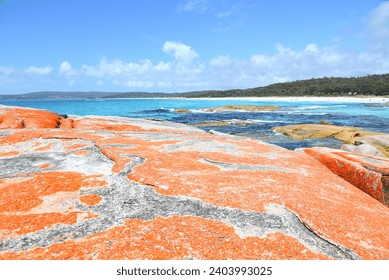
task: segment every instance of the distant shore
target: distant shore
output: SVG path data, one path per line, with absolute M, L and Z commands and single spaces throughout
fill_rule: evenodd
M 159 99 L 172 100 L 228 100 L 235 101 L 233 100 L 258 101 L 278 101 L 291 102 L 295 101 L 318 102 L 328 102 L 367 103 L 384 103 L 389 102 L 389 97 L 385 96 L 385 97 L 370 96 L 362 97 L 321 97 L 307 96 L 279 97 L 273 96 L 271 97 L 203 97 L 199 98 L 175 97 L 154 97 L 146 98 L 148 97 L 136 98 L 104 98 L 99 100 L 119 100 L 146 99 L 155 100 Z
M 382 103 L 389 102 L 389 97 L 378 97 L 374 96 L 358 97 L 324 97 L 302 96 L 300 97 L 235 97 L 213 98 L 190 98 L 192 99 L 215 100 L 213 99 L 228 100 L 236 100 L 259 101 L 282 101 L 291 102 L 296 101 L 319 102 L 338 102 L 373 103 Z M 182 98 L 185 99 L 187 98 Z

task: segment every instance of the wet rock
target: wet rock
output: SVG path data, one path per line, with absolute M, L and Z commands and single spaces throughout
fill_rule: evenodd
M 43 111 L 0 106 L 1 123 L 7 122 L 0 134 L 0 259 L 315 259 L 389 259 L 389 246 L 387 235 L 389 224 L 389 212 L 386 206 L 334 174 L 318 161 L 310 156 L 251 139 L 207 133 L 197 128 L 169 122 L 111 117 L 69 117 L 65 120 L 59 116 Z M 5 126 L 16 117 L 35 126 Z
M 188 114 L 193 112 L 187 109 L 179 108 L 180 109 L 175 109 L 174 111 L 175 113 Z
M 356 127 L 352 127 L 320 124 L 298 124 L 296 125 L 291 125 L 275 127 L 274 126 L 273 131 L 277 132 L 296 139 L 313 139 L 334 138 L 342 141 L 346 144 L 354 144 L 357 146 L 363 144 L 368 144 L 374 148 L 374 151 L 365 146 L 359 148 L 350 146 L 344 146 L 343 148 L 352 151 L 370 154 L 375 154 L 379 156 L 389 157 L 389 135 L 382 133 L 366 131 Z

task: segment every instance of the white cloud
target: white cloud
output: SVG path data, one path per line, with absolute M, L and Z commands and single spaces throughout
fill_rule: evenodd
M 171 63 L 160 62 L 155 66 L 155 70 L 160 71 L 167 71 L 171 70 Z
M 189 46 L 182 43 L 175 42 L 171 41 L 167 41 L 163 46 L 163 51 L 166 53 L 173 54 L 173 55 L 177 61 L 183 63 L 187 64 L 192 62 L 194 59 L 198 57 L 198 55 L 196 51 L 195 51 Z
M 357 76 L 376 73 L 384 73 L 389 72 L 389 58 L 381 53 L 369 52 L 356 52 L 344 51 L 337 48 L 329 47 L 320 47 L 315 44 L 308 44 L 301 50 L 297 50 L 286 47 L 281 44 L 276 44 L 275 48 L 276 52 L 270 55 L 261 54 L 261 53 L 253 55 L 247 60 L 233 60 L 226 57 L 217 57 L 209 61 L 209 69 L 212 85 L 217 88 L 239 88 L 254 87 L 273 83 L 327 76 Z
M 216 17 L 221 18 L 225 18 L 229 17 L 233 14 L 232 10 L 227 10 L 229 11 L 220 11 L 215 14 Z
M 68 61 L 63 61 L 60 66 L 59 69 L 59 73 L 60 75 L 65 77 L 69 86 L 73 86 L 75 84 L 76 72 Z
M 305 52 L 310 53 L 317 53 L 319 52 L 319 48 L 316 44 L 310 43 L 312 44 L 308 44 L 305 49 Z
M 214 89 L 246 88 L 267 85 L 272 83 L 327 76 L 357 76 L 369 74 L 389 72 L 389 58 L 378 52 L 356 52 L 344 51 L 339 48 L 320 46 L 314 43 L 308 44 L 300 50 L 290 48 L 280 44 L 275 45 L 273 54 L 256 53 L 247 59 L 235 59 L 228 55 L 219 55 L 205 62 L 195 60 L 199 55 L 191 46 L 167 40 L 161 49 L 165 52 L 171 54 L 175 57 L 169 61 L 160 61 L 154 64 L 149 58 L 137 62 L 125 61 L 118 59 L 113 60 L 106 58 L 101 59 L 96 65 L 84 65 L 79 69 L 73 69 L 69 62 L 65 61 L 60 65 L 60 73 L 74 83 L 74 77 L 77 72 L 77 80 L 88 79 L 91 85 L 108 87 L 113 84 L 116 88 L 135 90 L 158 91 L 182 91 Z
M 3 65 L 0 65 L 0 76 L 1 76 L 5 75 L 4 76 L 12 74 L 15 71 L 14 68 Z
M 220 56 L 219 56 L 210 60 L 209 64 L 211 65 L 209 66 L 220 67 L 225 67 L 231 63 L 233 63 L 228 55 L 222 55 Z
M 26 69 L 25 68 L 25 73 L 33 75 L 46 75 L 50 74 L 53 70 L 54 69 L 50 66 L 41 67 L 31 66 Z
M 207 11 L 209 7 L 209 3 L 208 0 L 187 0 L 187 1 L 180 5 L 179 8 L 180 11 L 189 12 L 194 12 L 192 11 L 199 12 L 203 12 Z
M 127 90 L 164 91 L 168 92 L 215 89 L 247 88 L 267 85 L 273 83 L 328 76 L 337 76 L 344 77 L 374 74 L 389 73 L 389 1 L 386 1 L 370 13 L 365 22 L 368 33 L 365 37 L 370 39 L 370 45 L 364 50 L 357 50 L 343 49 L 338 41 L 329 46 L 319 45 L 314 42 L 308 44 L 300 49 L 292 48 L 280 43 L 275 45 L 272 53 L 255 52 L 244 59 L 238 59 L 228 54 L 218 55 L 206 61 L 201 61 L 198 54 L 191 46 L 175 41 L 166 41 L 162 47 L 162 51 L 171 55 L 167 60 L 154 62 L 148 58 L 138 61 L 126 61 L 119 59 L 103 58 L 94 65 L 82 65 L 80 69 L 73 68 L 69 61 L 63 61 L 59 68 L 59 73 L 63 80 L 57 80 L 50 84 L 62 88 L 65 81 L 69 87 L 77 82 L 77 86 L 84 85 L 84 90 L 94 90 L 90 86 L 106 90 Z M 53 70 L 50 66 L 40 67 L 31 66 L 25 69 L 21 69 L 0 65 L 0 87 L 4 93 L 10 89 L 14 92 L 18 90 L 25 92 L 33 90 L 26 90 L 22 85 L 33 84 L 38 87 L 40 83 L 47 86 L 45 74 L 50 74 Z M 187 1 L 187 10 L 194 9 L 194 2 Z
M 59 71 L 60 74 L 62 75 L 69 76 L 67 77 L 72 76 L 74 75 L 74 73 L 73 69 L 71 65 L 68 61 L 63 61 L 60 66 Z
M 376 51 L 383 51 L 389 53 L 389 0 L 381 3 L 378 7 L 371 12 L 367 18 L 366 23 L 370 38 L 371 42 L 370 43 L 370 47 Z
M 127 63 L 121 60 L 115 59 L 117 60 L 109 60 L 104 58 L 99 61 L 99 63 L 97 67 L 85 65 L 82 66 L 82 71 L 86 76 L 99 77 L 119 77 L 123 75 L 143 75 L 149 72 L 153 68 L 152 63 L 149 59 L 142 60 L 142 61 L 137 63 L 133 62 L 129 62 Z
M 381 3 L 380 6 L 373 10 L 369 16 L 368 20 L 368 24 L 369 26 L 375 34 L 376 36 L 381 37 L 388 38 L 389 36 L 389 1 L 388 1 Z
M 151 81 L 142 81 L 130 80 L 125 83 L 127 87 L 132 88 L 151 88 L 155 86 L 155 82 Z

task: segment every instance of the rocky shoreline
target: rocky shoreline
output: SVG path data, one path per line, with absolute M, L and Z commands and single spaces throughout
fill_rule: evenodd
M 387 205 L 387 194 L 389 161 L 384 158 L 324 150 L 291 151 L 259 141 L 214 132 L 208 133 L 194 127 L 170 122 L 112 117 L 66 117 L 39 110 L 0 106 L 0 259 L 257 259 L 389 259 L 389 209 Z M 357 184 L 360 178 L 366 179 L 363 187 Z M 349 177 L 354 172 L 362 177 Z
M 366 131 L 356 127 L 339 126 L 328 124 L 299 124 L 295 125 L 291 125 L 275 127 L 273 129 L 274 131 L 296 139 L 311 139 L 332 138 L 340 140 L 345 144 L 340 147 L 341 150 L 379 157 L 389 158 L 389 135 L 384 133 Z

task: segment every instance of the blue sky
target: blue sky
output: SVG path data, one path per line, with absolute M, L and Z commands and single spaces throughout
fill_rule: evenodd
M 389 73 L 389 1 L 361 0 L 329 0 L 323 1 L 293 0 L 112 0 L 108 1 L 76 0 L 59 1 L 47 0 L 0 0 L 0 94 L 53 90 L 70 91 L 147 91 L 177 92 L 194 90 L 242 88 L 261 86 L 272 83 L 327 76 L 357 76 L 380 73 Z

